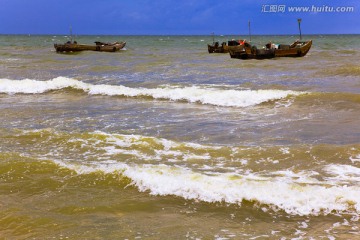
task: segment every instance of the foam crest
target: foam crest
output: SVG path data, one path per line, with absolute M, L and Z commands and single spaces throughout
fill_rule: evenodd
M 147 137 L 139 135 L 108 134 L 97 130 L 94 134 L 103 137 L 105 145 L 101 144 L 92 144 L 96 147 L 103 150 L 109 156 L 113 156 L 116 154 L 128 155 L 128 157 L 134 157 L 139 160 L 150 161 L 156 161 L 160 160 L 178 162 L 185 162 L 190 159 L 205 160 L 210 159 L 209 153 L 216 151 L 222 147 L 209 146 L 186 142 L 182 142 L 180 143 L 161 138 Z
M 0 79 L 0 93 L 14 94 L 18 93 L 33 94 L 46 92 L 70 87 L 76 89 L 81 90 L 89 94 L 96 95 L 121 96 L 130 97 L 150 97 L 156 99 L 164 99 L 174 101 L 186 101 L 192 103 L 210 104 L 211 105 L 231 107 L 246 107 L 260 104 L 265 102 L 277 100 L 286 98 L 290 96 L 296 96 L 304 93 L 300 92 L 281 90 L 236 90 L 220 89 L 202 86 L 178 87 L 174 88 L 170 87 L 156 88 L 151 89 L 145 88 L 130 88 L 125 86 L 107 85 L 103 84 L 99 85 L 88 84 L 74 79 L 63 77 L 59 77 L 46 81 L 41 81 L 28 79 L 20 80 Z
M 51 80 L 45 81 L 41 81 L 28 79 L 20 80 L 0 79 L 0 93 L 16 94 L 18 93 L 31 94 L 44 93 L 52 90 L 56 90 L 71 87 L 76 89 L 80 89 L 84 90 L 88 89 L 88 84 L 68 78 L 62 77 L 58 77 Z
M 324 170 L 329 174 L 333 176 L 328 178 L 328 180 L 334 181 L 338 181 L 346 183 L 355 182 L 360 183 L 360 168 L 354 167 L 355 166 L 346 165 L 333 164 L 326 166 Z
M 356 155 L 355 157 L 351 157 L 349 158 L 352 163 L 359 162 L 360 162 L 360 154 Z
M 199 200 L 207 202 L 223 202 L 240 205 L 244 200 L 267 205 L 275 210 L 281 209 L 289 214 L 304 215 L 312 215 L 327 214 L 331 212 L 341 212 L 360 213 L 360 188 L 356 186 L 330 186 L 316 182 L 306 181 L 309 183 L 297 182 L 289 179 L 265 177 L 253 175 L 216 174 L 208 175 L 201 173 L 195 172 L 189 169 L 176 166 L 169 166 L 161 164 L 157 165 L 130 165 L 113 161 L 109 161 L 93 166 L 73 166 L 68 164 L 60 163 L 60 164 L 76 171 L 80 174 L 85 174 L 100 170 L 106 173 L 120 172 L 125 176 L 131 179 L 133 184 L 141 191 L 148 191 L 153 195 L 173 195 L 192 200 Z

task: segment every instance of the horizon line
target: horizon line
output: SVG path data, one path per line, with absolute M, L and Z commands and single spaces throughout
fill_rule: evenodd
M 73 34 L 73 36 L 212 36 L 212 32 L 208 34 Z M 13 35 L 34 36 L 49 36 L 53 35 L 66 36 L 70 36 L 70 34 L 58 33 L 0 33 L 0 35 Z M 360 35 L 360 33 L 313 33 L 309 34 L 301 34 L 304 36 L 327 35 Z M 277 33 L 271 34 L 266 33 L 264 34 L 251 34 L 251 36 L 289 36 L 298 35 L 298 33 L 284 34 L 275 34 Z M 248 36 L 248 34 L 241 34 L 237 33 L 235 34 L 232 33 L 228 34 L 214 34 L 214 36 Z

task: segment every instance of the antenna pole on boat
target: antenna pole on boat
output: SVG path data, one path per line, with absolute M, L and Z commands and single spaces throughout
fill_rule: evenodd
M 71 44 L 73 41 L 72 28 L 71 24 L 70 26 L 70 40 Z
M 301 28 L 300 24 L 301 26 L 301 22 L 302 20 L 303 19 L 299 18 L 297 19 L 299 28 L 300 36 L 300 40 L 302 40 Z
M 250 21 L 249 19 L 248 24 L 249 33 L 250 43 L 251 41 L 251 32 Z

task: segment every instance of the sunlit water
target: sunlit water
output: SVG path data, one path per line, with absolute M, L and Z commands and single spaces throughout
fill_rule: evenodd
M 97 41 L 127 41 L 126 49 L 116 53 L 86 52 L 71 54 L 56 54 L 52 44 L 66 42 L 66 36 L 2 36 L 0 41 L 0 236 L 6 239 L 247 239 L 355 239 L 360 237 L 360 64 L 360 39 L 359 35 L 303 36 L 314 41 L 309 53 L 304 58 L 283 58 L 268 60 L 232 60 L 228 54 L 208 54 L 206 44 L 213 42 L 210 36 L 80 36 L 75 39 L 82 44 Z M 268 41 L 290 44 L 298 36 L 256 36 L 251 40 L 260 46 Z M 225 36 L 215 39 L 221 42 L 238 36 Z

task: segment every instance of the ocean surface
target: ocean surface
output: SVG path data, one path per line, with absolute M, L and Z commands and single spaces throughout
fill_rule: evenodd
M 231 59 L 229 54 L 207 54 L 207 44 L 212 42 L 212 36 L 76 36 L 78 43 L 127 41 L 126 48 L 117 53 L 85 52 L 73 54 L 56 54 L 53 44 L 66 42 L 69 36 L 0 35 L 0 239 L 283 239 L 360 239 L 360 35 L 321 35 L 303 36 L 304 40 L 313 39 L 313 47 L 304 58 L 282 58 L 266 60 L 247 60 Z M 299 36 L 252 36 L 252 43 L 261 46 L 268 42 L 290 44 Z M 215 36 L 215 40 L 222 42 L 239 36 Z

